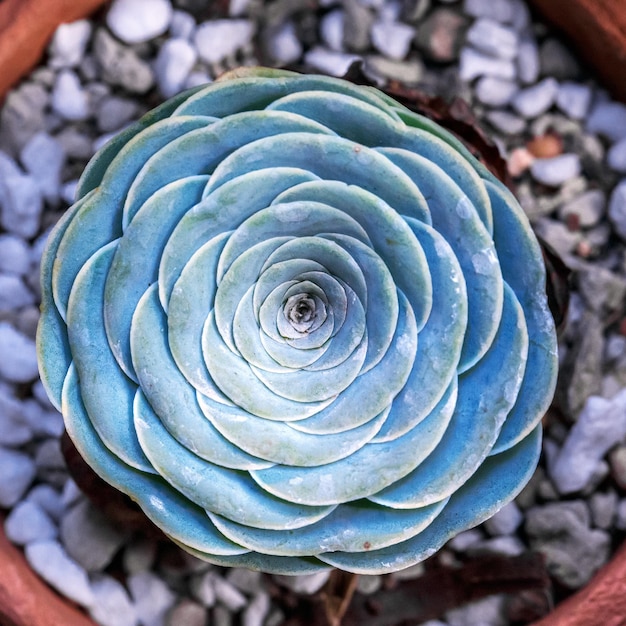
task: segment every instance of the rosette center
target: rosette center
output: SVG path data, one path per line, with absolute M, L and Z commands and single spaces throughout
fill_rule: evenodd
M 300 293 L 287 298 L 283 306 L 283 315 L 295 331 L 301 334 L 307 334 L 320 326 L 326 318 L 326 307 L 323 301 L 317 296 L 307 293 Z

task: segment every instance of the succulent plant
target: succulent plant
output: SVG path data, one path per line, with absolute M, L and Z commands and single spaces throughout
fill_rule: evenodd
M 292 574 L 334 567 L 357 573 L 393 572 L 431 556 L 451 536 L 483 521 L 516 495 L 534 471 L 541 447 L 540 420 L 552 399 L 557 369 L 555 327 L 545 299 L 545 272 L 538 244 L 516 199 L 450 133 L 376 90 L 332 78 L 256 68 L 236 71 L 209 85 L 172 98 L 113 139 L 92 159 L 79 184 L 76 202 L 51 233 L 42 262 L 42 311 L 38 342 L 42 379 L 78 451 L 100 476 L 138 502 L 148 517 L 185 550 L 214 563 Z

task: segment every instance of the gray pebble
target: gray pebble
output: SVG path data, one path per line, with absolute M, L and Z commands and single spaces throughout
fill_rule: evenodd
M 212 621 L 211 626 L 232 626 L 234 622 L 233 616 L 227 608 L 220 605 L 215 606 L 211 613 L 212 617 Z
M 560 84 L 556 102 L 557 107 L 572 119 L 583 119 L 588 113 L 592 97 L 592 89 L 587 85 L 566 81 Z
M 136 540 L 129 543 L 125 548 L 123 554 L 123 561 L 124 569 L 127 574 L 135 574 L 139 572 L 148 570 L 153 567 L 156 558 L 157 546 L 153 540 L 146 539 Z
M 91 617 L 101 626 L 134 626 L 138 623 L 134 607 L 124 586 L 111 576 L 100 574 L 94 577 L 91 584 L 94 600 L 89 612 Z
M 265 39 L 265 46 L 266 52 L 275 63 L 281 65 L 286 65 L 297 62 L 301 58 L 303 51 L 303 47 L 298 37 L 294 23 L 291 21 L 287 21 L 277 30 L 269 34 Z
M 8 447 L 17 447 L 26 444 L 33 438 L 33 434 L 23 415 L 23 409 L 24 403 L 19 401 L 10 394 L 5 392 L 0 387 L 0 445 Z
M 539 49 L 534 37 L 526 37 L 521 39 L 518 49 L 517 66 L 519 80 L 523 83 L 528 84 L 532 84 L 536 82 L 539 76 L 540 70 Z
M 112 37 L 104 28 L 99 28 L 96 32 L 94 40 L 94 51 L 97 59 L 103 71 L 103 78 L 113 86 L 120 86 L 132 93 L 144 94 L 154 85 L 154 78 L 150 66 L 140 58 L 134 50 L 125 46 Z
M 207 611 L 202 605 L 198 604 L 187 598 L 182 598 L 172 609 L 168 614 L 165 622 L 166 626 L 205 626 L 207 623 Z
M 40 84 L 33 82 L 26 82 L 18 88 L 8 93 L 0 114 L 0 136 L 3 141 L 2 147 L 8 144 L 12 150 L 17 152 L 33 134 L 44 129 L 45 125 L 45 112 L 49 103 L 49 96 L 47 90 Z
M 97 116 L 97 120 L 98 128 L 102 133 L 106 133 L 117 130 L 130 121 L 134 120 L 138 115 L 138 106 L 136 102 L 130 99 L 116 96 L 110 96 L 102 99 L 98 107 Z
M 576 154 L 569 153 L 550 158 L 539 158 L 534 160 L 530 168 L 531 174 L 536 181 L 546 185 L 555 187 L 561 185 L 570 179 L 577 177 L 581 170 L 580 157 Z
M 88 135 L 83 132 L 78 130 L 75 126 L 66 126 L 55 136 L 56 140 L 60 143 L 67 157 L 84 160 L 88 159 L 93 155 L 92 146 L 92 140 Z
M 42 508 L 32 501 L 24 500 L 16 505 L 9 514 L 6 519 L 4 525 L 4 529 L 8 539 L 17 545 L 23 546 L 27 544 L 40 540 L 44 540 L 55 539 L 58 533 L 58 529 L 50 517 Z
M 592 395 L 587 401 L 577 421 L 574 425 L 550 472 L 551 478 L 561 494 L 568 494 L 583 490 L 589 482 L 598 463 L 611 447 L 623 440 L 626 435 L 626 389 L 610 400 Z
M 486 76 L 479 79 L 475 86 L 475 90 L 476 96 L 480 102 L 489 106 L 498 107 L 502 107 L 508 104 L 518 89 L 517 84 L 512 81 Z
M 626 173 L 626 136 L 624 138 L 614 143 L 608 151 L 607 156 L 607 163 L 613 170 L 621 174 Z
M 147 41 L 165 33 L 169 27 L 172 16 L 172 6 L 169 0 L 114 0 L 106 14 L 106 22 L 110 29 L 119 39 L 128 44 L 135 44 Z
M 507 556 L 518 556 L 522 554 L 526 551 L 526 547 L 519 537 L 511 535 L 504 535 L 481 541 L 471 546 L 467 551 L 468 556 L 483 554 L 489 554 Z
M 493 595 L 488 597 L 465 605 L 459 608 L 448 611 L 445 615 L 446 620 L 449 626 L 476 626 L 480 624 L 482 626 L 505 626 L 506 622 L 504 615 L 504 596 L 500 595 Z
M 79 20 L 74 22 L 60 24 L 56 29 L 49 48 L 50 57 L 48 61 L 49 66 L 57 69 L 62 68 L 75 67 L 80 64 L 91 36 L 92 28 L 91 23 L 87 20 Z
M 582 239 L 581 233 L 570 231 L 564 223 L 545 217 L 541 217 L 536 220 L 534 224 L 537 234 L 551 245 L 560 256 L 566 257 L 573 251 Z
M 411 23 L 415 23 L 421 20 L 427 13 L 431 7 L 431 0 L 406 0 L 402 6 L 402 20 Z
M 491 76 L 508 80 L 514 80 L 516 72 L 513 61 L 489 56 L 471 47 L 466 47 L 461 51 L 460 60 L 460 75 L 462 79 L 469 82 L 480 76 Z
M 250 603 L 243 612 L 242 617 L 242 626 L 262 626 L 270 608 L 270 598 L 267 592 L 261 591 L 255 595 Z
M 623 239 L 626 240 L 626 179 L 624 179 L 613 189 L 609 203 L 609 217 L 617 234 Z
M 457 552 L 465 552 L 474 545 L 481 542 L 484 538 L 483 532 L 475 528 L 460 533 L 454 537 L 448 542 L 447 546 L 451 549 Z
M 361 574 L 357 581 L 357 591 L 362 594 L 366 595 L 370 595 L 378 591 L 382 586 L 382 576 L 378 575 L 367 575 Z
M 516 503 L 513 501 L 507 504 L 488 520 L 484 524 L 488 532 L 492 535 L 512 535 L 516 531 L 523 521 L 523 515 Z
M 51 103 L 53 111 L 66 120 L 74 121 L 85 120 L 89 115 L 89 107 L 87 95 L 82 86 L 76 73 L 69 69 L 63 69 L 58 74 L 51 96 Z
M 531 547 L 544 555 L 549 572 L 561 583 L 568 588 L 576 589 L 587 583 L 593 575 L 608 559 L 610 546 L 610 536 L 603 530 L 589 530 L 589 513 L 583 501 L 553 503 L 540 507 L 535 507 L 527 511 L 525 529 L 531 539 Z
M 553 77 L 558 80 L 574 80 L 579 77 L 580 70 L 580 66 L 568 48 L 558 40 L 551 38 L 547 38 L 542 44 L 540 50 L 540 55 L 541 75 Z
M 520 117 L 514 114 L 504 110 L 494 110 L 487 113 L 485 117 L 490 124 L 497 130 L 508 135 L 513 135 L 522 133 L 526 126 L 525 121 Z
M 95 571 L 100 570 L 107 566 L 122 545 L 125 539 L 124 535 L 112 527 L 104 515 L 94 508 L 88 500 L 83 499 L 67 511 L 62 518 L 60 530 L 63 544 L 72 558 L 88 571 Z
M 43 206 L 43 199 L 37 183 L 31 176 L 23 174 L 10 157 L 0 151 L 0 204 L 1 214 L 0 223 L 8 232 L 27 239 L 32 237 L 38 232 Z
M 154 65 L 157 84 L 161 93 L 165 98 L 169 98 L 179 92 L 183 88 L 184 84 L 196 61 L 197 55 L 196 49 L 185 39 L 169 39 L 161 46 Z
M 62 145 L 56 139 L 45 133 L 41 132 L 35 134 L 24 147 L 20 155 L 20 159 L 26 170 L 37 183 L 45 199 L 54 203 L 58 199 L 62 171 L 66 158 Z
M 310 595 L 321 589 L 328 579 L 331 571 L 324 571 L 313 574 L 290 576 L 275 575 L 274 579 L 280 584 L 295 592 Z
M 225 578 L 238 589 L 248 595 L 253 595 L 258 592 L 262 585 L 261 579 L 262 577 L 261 572 L 249 570 L 244 568 L 231 568 Z
M 415 34 L 414 28 L 406 24 L 399 22 L 381 21 L 374 22 L 371 28 L 371 37 L 373 46 L 382 54 L 391 59 L 399 61 L 404 59 L 408 53 Z
M 362 52 L 366 50 L 370 47 L 370 32 L 374 19 L 373 14 L 367 6 L 357 0 L 345 0 L 342 3 L 345 13 L 344 28 L 344 45 L 347 50 L 353 52 Z
M 235 586 L 231 584 L 225 579 L 216 576 L 214 580 L 214 587 L 216 600 L 232 612 L 237 612 L 245 606 L 247 602 L 245 597 Z
M 558 91 L 558 85 L 557 81 L 551 78 L 547 78 L 532 86 L 525 88 L 516 94 L 511 103 L 514 109 L 520 114 L 526 118 L 534 118 L 546 112 L 554 104 Z
M 335 76 L 344 76 L 352 63 L 360 59 L 358 55 L 335 52 L 321 46 L 317 46 L 306 52 L 304 57 L 305 63 L 322 72 Z
M 606 195 L 601 189 L 594 189 L 585 192 L 573 199 L 563 204 L 559 210 L 559 216 L 561 220 L 565 220 L 572 215 L 576 216 L 581 227 L 588 228 L 597 225 L 603 217 L 606 207 Z
M 128 577 L 127 584 L 136 609 L 136 613 L 142 626 L 162 626 L 167 613 L 176 601 L 176 597 L 163 580 L 151 572 L 141 572 Z
M 618 498 L 616 492 L 611 490 L 607 492 L 597 492 L 592 494 L 589 500 L 589 506 L 591 514 L 592 524 L 597 528 L 608 530 L 612 525 L 617 510 Z
M 502 23 L 510 23 L 514 16 L 514 3 L 510 0 L 464 0 L 463 10 L 466 14 L 476 18 L 486 17 Z
M 2 357 L 0 361 L 0 376 L 9 382 L 22 383 L 33 381 L 38 375 L 38 369 L 35 342 L 18 331 L 6 322 L 0 322 L 0 353 Z
M 93 604 L 94 598 L 86 572 L 70 558 L 57 541 L 49 540 L 28 544 L 25 549 L 26 559 L 34 570 L 53 587 L 72 600 L 83 606 L 88 607 Z
M 58 438 L 63 434 L 64 426 L 62 415 L 55 409 L 51 407 L 47 408 L 42 407 L 40 403 L 30 399 L 23 401 L 23 418 L 36 437 L 47 437 Z
M 34 303 L 34 296 L 26 286 L 20 276 L 13 274 L 7 274 L 0 271 L 0 312 L 15 310 L 25 307 Z
M 211 571 L 206 572 L 192 577 L 190 581 L 190 589 L 193 597 L 207 607 L 211 607 L 216 603 L 216 598 L 214 582 L 216 577 L 215 573 Z
M 416 85 L 421 79 L 424 72 L 424 67 L 420 60 L 415 57 L 405 61 L 395 61 L 379 55 L 369 55 L 365 60 L 365 72 L 369 75 L 379 78 L 384 82 L 388 79 L 400 81 L 408 85 Z
M 512 28 L 504 26 L 490 18 L 484 17 L 475 21 L 466 33 L 467 41 L 476 49 L 488 55 L 510 60 L 516 57 L 518 50 L 518 35 Z
M 255 27 L 252 21 L 243 19 L 231 20 L 218 20 L 206 21 L 199 25 L 194 35 L 194 43 L 201 59 L 208 63 L 216 63 L 251 43 Z
M 186 11 L 178 10 L 173 10 L 169 30 L 169 31 L 172 38 L 179 38 L 188 40 L 188 41 L 192 39 L 196 28 L 196 22 L 194 17 Z
M 18 276 L 25 276 L 29 271 L 31 263 L 29 247 L 22 238 L 9 234 L 0 234 L 0 272 L 6 272 L 14 274 Z
M 588 132 L 602 135 L 613 142 L 618 141 L 626 136 L 626 104 L 610 101 L 601 101 L 593 106 L 587 118 L 587 130 Z
M 455 10 L 442 7 L 436 9 L 429 14 L 424 21 L 419 24 L 416 30 L 415 45 L 427 57 L 435 62 L 450 63 L 457 59 L 464 41 L 468 21 L 466 17 Z
M 587 264 L 579 269 L 577 273 L 578 289 L 589 310 L 597 312 L 603 318 L 617 314 L 621 311 L 626 295 L 626 278 L 599 265 Z
M 64 482 L 61 497 L 61 501 L 65 509 L 69 508 L 80 501 L 84 500 L 84 496 L 72 478 L 68 477 Z
M 55 522 L 59 522 L 65 509 L 65 507 L 61 500 L 61 496 L 59 492 L 50 485 L 45 483 L 41 483 L 34 486 L 26 495 L 26 501 L 32 502 L 46 512 Z

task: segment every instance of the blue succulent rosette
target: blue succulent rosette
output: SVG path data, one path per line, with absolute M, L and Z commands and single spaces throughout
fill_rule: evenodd
M 93 158 L 79 183 L 78 200 L 52 232 L 42 262 L 42 311 L 38 342 L 42 379 L 79 452 L 101 477 L 137 501 L 149 518 L 186 550 L 213 563 L 291 574 L 337 567 L 351 572 L 380 573 L 403 569 L 433 554 L 449 537 L 486 519 L 517 494 L 535 469 L 540 449 L 540 420 L 552 399 L 557 369 L 555 329 L 545 296 L 545 272 L 538 244 L 515 198 L 451 134 L 375 90 L 332 78 L 263 69 L 231 72 L 213 84 L 176 96 L 116 137 Z

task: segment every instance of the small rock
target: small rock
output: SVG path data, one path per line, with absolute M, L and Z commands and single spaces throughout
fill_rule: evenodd
M 184 39 L 169 39 L 164 43 L 160 49 L 155 62 L 155 70 L 157 82 L 162 95 L 166 98 L 173 96 L 181 90 L 196 61 L 197 54 L 195 48 Z
M 176 601 L 176 597 L 163 580 L 150 572 L 140 572 L 129 577 L 127 583 L 136 609 L 136 613 L 142 626 L 162 626 L 167 613 Z
M 609 203 L 609 217 L 617 234 L 623 239 L 626 240 L 626 179 L 623 179 L 614 189 L 612 192 Z
M 523 519 L 523 515 L 516 503 L 512 501 L 499 510 L 495 515 L 485 522 L 485 527 L 490 534 L 495 536 L 506 535 L 512 535 L 522 523 Z
M 359 576 L 357 583 L 357 591 L 362 594 L 366 595 L 370 595 L 378 591 L 382 586 L 382 577 L 379 575 L 363 575 L 363 574 Z
M 44 198 L 54 203 L 58 200 L 59 194 L 61 174 L 66 158 L 62 145 L 48 134 L 41 132 L 34 135 L 24 147 L 20 155 L 20 159 L 26 170 L 38 184 Z
M 34 296 L 26 286 L 20 277 L 16 275 L 0 272 L 0 313 L 19 309 L 25 307 L 34 303 Z
M 591 478 L 596 466 L 610 448 L 623 440 L 626 435 L 626 389 L 610 400 L 592 395 L 586 402 L 577 422 L 575 423 L 550 472 L 552 480 L 561 494 L 572 493 L 583 490 Z
M 615 523 L 615 527 L 619 530 L 626 530 L 626 499 L 622 499 L 618 504 Z
M 317 46 L 306 52 L 304 57 L 305 63 L 320 71 L 331 75 L 340 77 L 344 75 L 352 64 L 361 58 L 356 55 L 334 52 L 321 46 Z
M 171 37 L 183 39 L 191 41 L 196 28 L 196 22 L 193 16 L 187 12 L 180 10 L 173 10 L 169 30 Z
M 589 86 L 573 82 L 566 81 L 560 84 L 556 100 L 556 106 L 572 119 L 584 119 L 588 112 L 592 97 L 592 91 Z
M 59 72 L 51 95 L 51 102 L 53 110 L 64 119 L 72 121 L 85 120 L 89 115 L 89 108 L 87 96 L 81 85 L 80 81 L 76 73 L 68 69 L 64 69 Z
M 138 106 L 136 102 L 127 98 L 115 96 L 110 96 L 102 99 L 98 107 L 97 116 L 97 122 L 100 132 L 106 133 L 117 130 L 130 121 L 136 118 L 138 114 Z
M 193 88 L 198 86 L 202 86 L 212 82 L 212 79 L 207 72 L 203 71 L 192 71 L 188 77 L 185 84 L 185 89 Z
M 90 607 L 94 601 L 94 596 L 86 572 L 70 558 L 57 541 L 49 540 L 28 544 L 25 549 L 25 556 L 32 568 L 36 572 L 53 587 L 70 599 L 86 607 Z
M 626 491 L 626 445 L 621 444 L 614 449 L 613 449 L 609 455 L 609 463 L 612 477 L 617 484 L 622 490 Z
M 411 23 L 415 23 L 421 20 L 427 13 L 431 7 L 431 0 L 406 0 L 402 5 L 402 20 Z
M 536 159 L 531 166 L 531 174 L 536 181 L 548 186 L 558 186 L 573 178 L 577 177 L 581 172 L 580 157 L 576 154 L 564 154 L 552 158 L 542 159 Z
M 556 98 L 559 87 L 557 81 L 551 78 L 547 78 L 529 88 L 528 87 L 518 92 L 512 100 L 511 104 L 516 111 L 526 118 L 535 118 L 550 109 Z
M 213 608 L 211 612 L 212 618 L 211 626 L 233 626 L 234 623 L 232 615 L 227 608 L 220 605 L 218 605 Z
M 589 513 L 583 501 L 551 503 L 541 507 L 535 507 L 527 511 L 525 529 L 531 539 L 531 547 L 544 555 L 548 569 L 558 582 L 571 589 L 579 588 L 588 582 L 594 574 L 608 559 L 610 547 L 610 537 L 604 530 L 589 530 Z
M 278 30 L 266 33 L 265 44 L 266 53 L 277 65 L 288 65 L 296 62 L 302 57 L 303 47 L 298 37 L 295 25 L 291 20 L 281 25 Z
M 514 6 L 512 0 L 465 0 L 463 9 L 466 14 L 476 18 L 487 17 L 502 23 L 510 23 L 514 17 Z
M 234 586 L 224 579 L 217 576 L 214 579 L 214 587 L 216 599 L 217 601 L 234 613 L 240 611 L 247 603 L 245 596 Z
M 165 622 L 166 626 L 205 626 L 207 623 L 207 612 L 205 607 L 192 601 L 187 598 L 182 598 L 171 610 L 168 614 Z
M 558 156 L 563 153 L 563 142 L 560 136 L 553 133 L 549 133 L 543 135 L 537 136 L 526 143 L 526 147 L 533 156 L 539 158 L 550 158 Z
M 330 49 L 337 52 L 344 52 L 343 42 L 344 32 L 344 21 L 345 15 L 343 10 L 339 9 L 335 9 L 322 17 L 320 21 L 320 34 L 322 42 Z
M 510 28 L 502 25 L 490 18 L 484 17 L 475 21 L 466 34 L 467 42 L 480 51 L 491 56 L 497 57 L 510 60 L 516 57 L 518 49 L 518 37 L 516 32 Z
M 69 476 L 64 483 L 61 498 L 61 502 L 66 510 L 83 499 L 84 496 L 73 479 Z
M 125 547 L 123 555 L 123 562 L 125 572 L 130 575 L 143 571 L 149 570 L 154 564 L 156 557 L 157 545 L 153 540 L 146 539 L 132 541 Z
M 502 595 L 493 595 L 488 597 L 465 605 L 459 608 L 448 611 L 445 615 L 446 620 L 449 626 L 492 626 L 505 626 L 506 622 L 504 616 L 504 605 L 505 597 Z
M 599 101 L 592 109 L 587 118 L 587 130 L 588 132 L 602 135 L 614 143 L 626 137 L 626 105 L 621 103 L 610 101 Z
M 617 510 L 618 498 L 615 491 L 610 491 L 606 492 L 597 492 L 592 494 L 589 500 L 589 506 L 593 525 L 597 528 L 607 530 L 611 528 Z
M 93 154 L 91 146 L 92 141 L 86 134 L 80 131 L 75 126 L 66 126 L 54 137 L 58 141 L 67 157 L 76 159 L 85 160 L 89 159 Z
M 154 85 L 154 77 L 150 66 L 140 58 L 134 50 L 125 46 L 112 37 L 104 28 L 99 28 L 95 34 L 94 43 L 95 56 L 103 71 L 103 78 L 112 85 L 120 86 L 132 93 L 144 94 Z
M 566 257 L 572 253 L 583 237 L 580 232 L 573 232 L 569 230 L 565 224 L 549 218 L 541 217 L 536 220 L 534 224 L 536 233 L 548 243 L 561 257 Z
M 573 80 L 577 79 L 580 73 L 580 68 L 578 63 L 568 48 L 558 40 L 551 38 L 547 38 L 542 44 L 539 53 L 540 57 L 541 75 L 555 78 L 560 81 L 563 80 Z
M 372 25 L 374 21 L 374 17 L 370 9 L 362 3 L 357 0 L 344 0 L 342 4 L 345 12 L 343 37 L 345 49 L 352 52 L 362 52 L 370 48 L 370 33 Z
M 407 85 L 416 85 L 422 78 L 424 71 L 423 65 L 418 58 L 411 58 L 405 61 L 394 61 L 378 55 L 370 55 L 365 60 L 365 65 L 364 70 L 368 75 L 372 74 L 375 78 L 379 78 L 385 83 L 387 79 L 399 81 Z
M 417 48 L 423 52 L 425 56 L 435 62 L 450 63 L 456 60 L 459 56 L 468 24 L 467 18 L 454 10 L 443 7 L 434 10 L 416 29 L 415 44 Z
M 55 32 L 49 48 L 50 57 L 48 63 L 49 66 L 56 69 L 75 67 L 79 65 L 85 53 L 86 48 L 91 36 L 92 29 L 91 24 L 88 20 L 79 20 L 71 23 L 63 23 L 58 26 Z
M 480 102 L 489 106 L 498 107 L 502 107 L 508 104 L 517 91 L 517 86 L 515 82 L 509 80 L 505 80 L 488 76 L 484 76 L 477 81 L 475 88 L 476 96 Z
M 138 623 L 134 607 L 124 586 L 118 581 L 112 577 L 104 574 L 97 574 L 92 581 L 91 588 L 94 596 L 94 600 L 89 612 L 92 618 L 101 626 L 134 626 Z
M 612 145 L 607 154 L 607 163 L 613 170 L 619 173 L 626 173 L 626 136 Z
M 23 239 L 9 234 L 0 234 L 0 272 L 6 272 L 14 274 L 18 276 L 24 276 L 29 272 L 30 266 L 30 249 Z
M 26 496 L 26 501 L 30 501 L 40 508 L 52 519 L 58 523 L 63 513 L 65 507 L 61 501 L 60 493 L 50 485 L 44 483 L 40 483 L 31 489 Z
M 533 37 L 526 37 L 521 39 L 518 48 L 517 67 L 519 80 L 525 84 L 534 84 L 538 79 L 540 71 L 539 49 L 536 42 Z
M 559 210 L 559 216 L 561 220 L 566 221 L 569 216 L 575 215 L 579 223 L 582 228 L 588 228 L 597 225 L 603 217 L 606 206 L 606 195 L 601 189 L 594 189 L 585 192 L 579 196 L 572 200 L 563 204 Z
M 293 576 L 289 576 L 275 575 L 274 578 L 278 584 L 286 587 L 296 593 L 311 595 L 321 589 L 328 579 L 331 571 L 323 571 L 314 574 L 310 574 Z
M 17 153 L 34 133 L 44 130 L 45 124 L 45 112 L 49 104 L 49 94 L 43 86 L 34 82 L 26 82 L 18 88 L 8 92 L 4 101 L 4 105 L 0 110 L 0 137 L 2 137 L 2 146 L 7 145 Z
M 17 545 L 22 546 L 35 541 L 52 539 L 56 538 L 58 532 L 57 527 L 45 511 L 35 503 L 31 501 L 26 500 L 18 503 L 12 510 L 7 517 L 4 524 L 4 529 L 8 539 Z
M 619 275 L 607 269 L 597 265 L 587 265 L 579 270 L 577 274 L 578 289 L 589 309 L 598 313 L 605 317 L 612 314 L 618 313 L 622 310 L 626 296 L 626 279 Z
M 525 172 L 526 172 L 534 160 L 535 157 L 525 148 L 516 148 L 511 151 L 507 160 L 507 168 L 510 175 L 515 178 L 519 177 Z M 518 193 L 518 198 L 522 197 Z
M 43 408 L 40 403 L 33 400 L 28 399 L 23 402 L 23 418 L 36 437 L 49 437 L 57 439 L 62 435 L 64 428 L 63 418 L 57 410 L 51 407 L 47 409 Z
M 107 12 L 106 23 L 115 36 L 127 44 L 135 44 L 147 41 L 165 33 L 169 27 L 172 17 L 172 7 L 169 0 L 114 0 Z
M 38 376 L 37 358 L 35 342 L 17 331 L 8 322 L 0 322 L 0 353 L 2 357 L 0 361 L 0 376 L 9 382 L 24 383 L 32 381 Z
M 108 565 L 123 543 L 126 537 L 112 527 L 106 518 L 88 500 L 83 499 L 65 513 L 62 519 L 60 528 L 62 541 L 70 556 L 83 566 L 88 571 L 99 571 Z
M 8 447 L 17 447 L 28 443 L 33 437 L 33 433 L 24 419 L 23 412 L 23 408 L 24 404 L 16 399 L 10 393 L 4 393 L 0 386 L 0 445 Z
M 193 576 L 190 581 L 190 589 L 193 597 L 207 607 L 212 607 L 216 601 L 215 587 L 214 585 L 215 575 L 213 571 L 208 571 L 201 574 L 202 575 Z
M 470 556 L 482 554 L 489 554 L 505 556 L 518 556 L 524 553 L 526 549 L 523 542 L 517 536 L 509 535 L 505 535 L 484 540 L 473 545 L 468 549 L 467 554 Z
M 514 63 L 510 60 L 491 57 L 470 47 L 466 47 L 461 51 L 460 60 L 460 75 L 462 79 L 469 82 L 480 76 L 491 76 L 507 80 L 513 80 L 515 77 L 515 68 Z
M 247 606 L 242 615 L 242 626 L 262 626 L 270 608 L 270 598 L 267 592 L 261 591 L 255 595 L 249 605 Z
M 226 576 L 227 580 L 241 591 L 249 595 L 253 595 L 258 592 L 262 585 L 260 572 L 241 568 L 231 568 Z
M 480 542 L 484 539 L 483 533 L 475 528 L 460 533 L 451 539 L 448 543 L 448 547 L 455 551 L 461 553 L 465 552 L 474 545 Z
M 488 112 L 485 116 L 487 120 L 496 130 L 509 135 L 513 135 L 522 133 L 526 126 L 525 122 L 523 119 L 516 115 L 503 110 L 495 110 Z
M 251 42 L 254 31 L 254 25 L 252 21 L 243 19 L 231 20 L 217 20 L 201 23 L 194 34 L 194 42 L 201 59 L 208 63 L 217 63 Z
M 414 28 L 406 24 L 399 22 L 378 21 L 372 25 L 371 32 L 372 44 L 382 54 L 394 60 L 403 60 L 408 54 L 415 32 Z
M 399 571 L 393 573 L 393 578 L 396 580 L 413 580 L 420 577 L 424 575 L 425 569 L 423 561 Z

